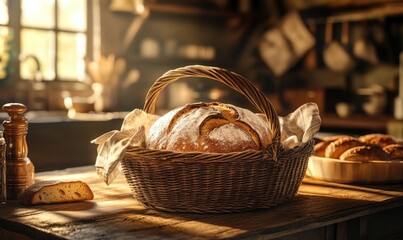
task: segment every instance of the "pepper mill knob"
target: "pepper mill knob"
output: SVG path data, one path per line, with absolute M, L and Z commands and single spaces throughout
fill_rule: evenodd
M 27 111 L 27 107 L 23 104 L 19 103 L 8 103 L 4 105 L 3 105 L 2 109 L 5 113 L 6 111 L 10 116 L 13 115 L 18 114 L 22 114 L 26 112 Z
M 25 115 L 22 115 L 27 111 L 27 107 L 23 104 L 19 103 L 8 103 L 4 105 L 3 104 L 2 110 L 5 112 L 10 116 L 10 120 L 5 120 L 3 123 L 4 129 L 5 127 L 5 132 L 7 132 L 12 135 L 14 135 L 27 134 L 28 126 L 28 121 Z

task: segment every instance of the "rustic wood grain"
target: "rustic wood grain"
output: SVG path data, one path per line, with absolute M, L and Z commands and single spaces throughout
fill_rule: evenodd
M 288 235 L 311 231 L 312 237 L 321 234 L 327 237 L 321 239 L 334 239 L 328 234 L 343 236 L 347 234 L 345 227 L 349 219 L 362 219 L 366 220 L 365 216 L 403 207 L 403 184 L 377 185 L 358 186 L 324 182 L 308 178 L 304 179 L 297 196 L 290 201 L 273 208 L 238 213 L 222 214 L 194 214 L 161 212 L 145 208 L 134 199 L 124 178 L 120 176 L 109 186 L 102 182 L 96 174 L 93 166 L 48 172 L 38 173 L 36 176 L 37 180 L 81 180 L 86 182 L 93 191 L 95 196 L 93 201 L 59 204 L 32 206 L 23 206 L 15 201 L 9 202 L 5 205 L 0 207 L 0 228 L 10 231 L 24 234 L 34 239 L 144 239 L 208 239 L 253 238 L 270 239 L 284 237 Z M 363 225 L 362 231 L 366 231 L 365 227 L 367 223 L 363 221 L 357 225 Z M 324 227 L 319 233 L 312 231 Z M 357 232 L 366 237 L 366 232 Z M 335 224 L 335 228 L 329 227 Z

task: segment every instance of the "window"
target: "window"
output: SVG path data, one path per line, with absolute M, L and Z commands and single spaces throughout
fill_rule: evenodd
M 35 55 L 41 64 L 41 69 L 43 80 L 52 80 L 56 79 L 69 80 L 82 80 L 85 76 L 85 68 L 84 57 L 86 53 L 87 8 L 86 1 L 80 0 L 21 0 L 21 57 Z M 25 67 L 22 61 L 20 72 L 22 78 L 29 78 L 33 71 Z
M 0 80 L 5 79 L 6 75 L 7 68 L 9 60 L 8 40 L 9 36 L 9 29 L 8 25 L 9 23 L 8 12 L 8 8 L 6 2 L 6 0 L 0 0 Z
M 84 80 L 85 76 L 85 64 L 84 57 L 88 55 L 87 50 L 91 49 L 88 35 L 90 22 L 88 20 L 90 16 L 89 5 L 90 0 L 8 0 L 8 8 L 7 6 L 7 0 L 0 0 L 0 55 L 2 51 L 2 35 L 10 35 L 8 30 L 13 33 L 13 41 L 18 42 L 17 51 L 17 56 L 19 56 L 19 71 L 21 79 L 50 81 L 59 80 L 65 80 L 69 81 Z

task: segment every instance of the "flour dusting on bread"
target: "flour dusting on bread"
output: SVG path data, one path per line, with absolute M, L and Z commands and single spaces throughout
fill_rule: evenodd
M 151 127 L 146 140 L 147 147 L 152 149 L 169 150 L 184 152 L 189 152 L 193 151 L 202 152 L 214 152 L 218 153 L 243 151 L 247 149 L 260 150 L 272 143 L 272 137 L 267 122 L 249 110 L 232 105 L 215 102 L 211 103 L 193 103 L 174 109 L 157 120 Z

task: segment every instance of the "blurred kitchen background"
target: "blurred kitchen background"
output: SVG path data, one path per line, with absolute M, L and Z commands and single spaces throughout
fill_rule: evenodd
M 19 102 L 28 106 L 29 130 L 28 137 L 29 155 L 39 171 L 95 163 L 96 147 L 88 142 L 106 131 L 119 128 L 124 114 L 135 108 L 142 108 L 147 91 L 155 80 L 168 70 L 187 65 L 198 64 L 222 67 L 238 73 L 249 79 L 265 93 L 275 106 L 280 115 L 286 115 L 304 103 L 313 101 L 318 104 L 322 119 L 322 132 L 360 134 L 372 132 L 393 132 L 399 138 L 402 134 L 403 96 L 402 83 L 399 97 L 399 56 L 403 49 L 403 1 L 391 0 L 181 0 L 0 0 L 0 104 Z M 226 87 L 206 79 L 183 79 L 171 85 L 160 95 L 157 110 L 161 113 L 188 102 L 203 101 L 220 101 L 252 108 L 244 98 Z M 6 114 L 0 113 L 0 119 L 6 119 Z

